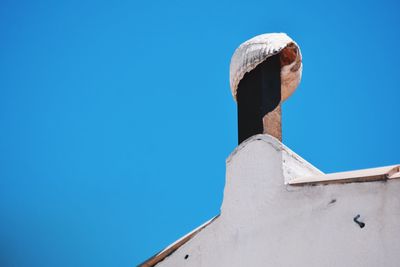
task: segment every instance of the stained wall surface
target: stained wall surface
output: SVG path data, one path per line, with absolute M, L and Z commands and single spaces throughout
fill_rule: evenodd
M 383 182 L 372 182 L 295 187 L 284 183 L 297 176 L 320 174 L 318 170 L 269 135 L 258 135 L 245 142 L 234 151 L 227 161 L 226 182 L 220 216 L 171 255 L 156 265 L 161 267 L 174 266 L 219 266 L 241 267 L 249 266 L 400 266 L 400 179 Z M 361 215 L 356 220 L 365 224 L 363 228 L 353 220 L 357 215 Z

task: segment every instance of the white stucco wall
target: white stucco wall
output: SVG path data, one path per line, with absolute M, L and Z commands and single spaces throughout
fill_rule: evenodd
M 284 183 L 290 179 L 299 176 L 318 174 L 318 170 L 285 147 L 274 138 L 266 135 L 259 135 L 252 138 L 237 148 L 227 160 L 226 183 L 220 216 L 214 221 L 168 257 L 156 265 L 161 267 L 198 266 L 217 267 L 230 266 L 363 266 L 400 266 L 400 179 L 384 182 L 372 182 L 329 185 L 292 187 Z M 362 228 L 352 220 L 359 214 L 366 227 Z

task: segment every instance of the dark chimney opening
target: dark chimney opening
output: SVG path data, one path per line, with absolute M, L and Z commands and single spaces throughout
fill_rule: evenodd
M 280 74 L 281 70 L 280 61 L 280 54 L 273 55 L 260 64 L 253 70 L 245 74 L 238 86 L 237 94 L 238 114 L 238 142 L 239 144 L 251 136 L 264 133 L 263 118 L 266 114 L 276 109 L 281 100 L 281 78 Z

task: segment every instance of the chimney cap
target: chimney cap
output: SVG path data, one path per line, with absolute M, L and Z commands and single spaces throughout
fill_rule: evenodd
M 301 56 L 300 47 L 285 33 L 268 33 L 253 37 L 240 45 L 235 51 L 231 59 L 230 68 L 230 85 L 232 94 L 235 100 L 238 86 L 240 81 L 246 73 L 251 71 L 268 58 L 279 53 L 290 44 L 293 43 L 297 49 L 299 58 L 297 62 L 300 62 L 300 66 L 294 70 L 292 69 L 296 62 L 291 65 L 286 66 L 281 68 L 282 90 L 282 100 L 287 99 L 294 91 L 300 82 L 302 70 Z

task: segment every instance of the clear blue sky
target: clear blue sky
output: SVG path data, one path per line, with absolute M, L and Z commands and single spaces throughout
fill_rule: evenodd
M 387 165 L 399 163 L 400 100 L 400 52 L 400 5 L 394 1 L 181 1 L 21 1 L 1 0 L 0 8 L 0 267 L 135 266 L 181 236 L 219 213 L 225 177 L 225 159 L 237 144 L 236 107 L 229 90 L 229 62 L 234 49 L 242 42 L 258 34 L 269 32 L 287 32 L 302 48 L 304 63 L 303 80 L 297 91 L 285 104 L 283 118 L 285 144 L 323 171 L 330 172 Z

